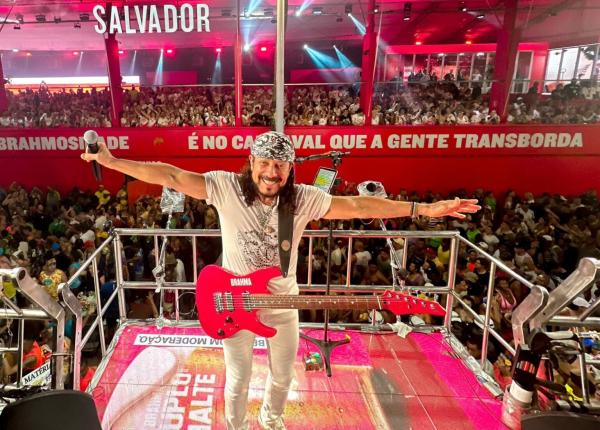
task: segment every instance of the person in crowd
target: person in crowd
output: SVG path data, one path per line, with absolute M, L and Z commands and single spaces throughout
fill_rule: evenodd
M 56 300 L 58 300 L 58 286 L 62 283 L 66 282 L 67 278 L 65 272 L 57 268 L 56 259 L 50 254 L 46 261 L 44 267 L 39 276 L 39 281 L 43 288 L 50 296 Z

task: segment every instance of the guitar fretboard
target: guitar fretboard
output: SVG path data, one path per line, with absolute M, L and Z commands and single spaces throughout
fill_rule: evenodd
M 298 296 L 276 295 L 252 295 L 248 303 L 255 309 L 354 309 L 358 310 L 365 309 L 383 309 L 390 303 L 390 299 L 374 296 L 367 296 L 363 297 L 359 296 L 348 297 L 342 296 Z

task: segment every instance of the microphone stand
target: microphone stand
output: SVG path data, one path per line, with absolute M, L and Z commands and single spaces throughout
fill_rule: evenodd
M 348 338 L 342 340 L 334 341 L 329 340 L 328 336 L 329 316 L 329 309 L 324 309 L 324 336 L 322 340 L 321 339 L 313 338 L 303 333 L 300 333 L 300 337 L 312 343 L 318 347 L 321 352 L 327 376 L 331 378 L 332 374 L 330 360 L 332 350 L 336 347 L 351 342 Z M 331 259 L 333 236 L 333 230 L 334 220 L 330 220 L 329 222 L 327 263 L 326 280 L 326 295 L 330 295 L 331 271 Z M 333 167 L 336 172 L 342 161 L 341 155 L 333 155 L 332 158 Z M 346 264 L 350 264 L 349 259 Z
M 166 271 L 166 249 L 169 236 L 165 235 L 162 243 L 156 266 L 152 271 L 153 276 L 155 277 L 156 285 L 155 293 L 160 293 L 159 304 L 159 314 L 156 320 L 156 325 L 158 329 L 164 327 L 166 320 L 164 317 L 164 287 Z M 160 206 L 163 214 L 167 212 L 168 216 L 166 227 L 167 230 L 171 228 L 172 217 L 174 212 L 183 212 L 184 208 L 185 196 L 181 193 L 175 191 L 165 187 L 163 189 Z M 178 294 L 176 294 L 175 307 L 178 315 Z

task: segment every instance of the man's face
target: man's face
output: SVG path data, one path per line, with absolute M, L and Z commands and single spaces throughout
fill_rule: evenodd
M 293 164 L 289 162 L 251 156 L 249 157 L 251 168 L 252 178 L 260 194 L 265 197 L 275 197 L 286 183 L 290 173 Z

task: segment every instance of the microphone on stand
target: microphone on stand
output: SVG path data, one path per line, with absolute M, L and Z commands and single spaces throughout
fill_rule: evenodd
M 350 151 L 341 152 L 343 151 L 331 151 L 320 154 L 316 154 L 303 157 L 297 157 L 295 160 L 296 163 L 302 163 L 306 161 L 309 161 L 329 158 L 336 159 L 346 156 L 350 155 Z
M 87 146 L 89 152 L 95 154 L 99 151 L 98 143 L 98 135 L 96 131 L 92 130 L 89 130 L 84 133 L 83 138 Z M 95 179 L 99 182 L 102 181 L 102 174 L 101 167 L 96 161 L 92 161 L 92 167 Z

